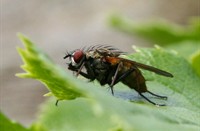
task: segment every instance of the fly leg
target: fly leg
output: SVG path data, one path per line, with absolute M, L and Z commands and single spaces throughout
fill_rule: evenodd
M 85 62 L 83 62 L 78 70 L 77 71 L 76 76 L 77 78 L 83 68 L 85 64 Z
M 86 62 L 85 61 L 85 66 L 87 70 L 87 73 L 81 72 L 80 73 L 80 74 L 88 79 L 90 79 L 90 81 L 93 81 L 96 77 L 93 69 L 91 68 L 90 63 Z
M 114 81 L 114 85 L 121 81 L 122 80 L 129 75 L 134 71 L 135 71 L 135 68 L 131 68 L 131 69 L 124 73 L 120 76 Z
M 146 100 L 154 105 L 159 106 L 167 106 L 164 104 L 158 104 L 150 100 L 145 96 L 141 93 L 139 92 L 138 92 L 140 96 L 141 96 Z
M 81 71 L 80 70 L 79 74 L 84 77 L 88 79 L 90 79 L 90 81 L 92 81 L 96 78 L 94 76 L 90 76 L 90 75 Z
M 158 104 L 152 101 L 142 94 L 142 91 L 139 90 L 137 91 L 140 96 L 141 96 L 146 100 L 154 105 L 159 106 L 165 106 L 165 104 Z M 137 84 L 137 88 L 140 89 L 141 85 L 140 87 L 140 83 L 138 79 L 136 79 Z M 160 96 L 158 95 L 157 95 L 147 90 L 146 92 L 151 93 L 149 94 L 154 95 L 158 97 Z M 136 73 L 137 73 L 137 72 L 136 71 Z M 162 97 L 162 96 L 161 95 L 161 97 Z
M 147 91 L 148 93 L 159 98 L 166 99 L 167 99 L 167 96 L 163 96 L 155 94 L 149 91 Z
M 134 71 L 135 71 L 135 68 L 132 68 L 124 73 L 120 76 L 119 77 L 117 76 L 119 71 L 120 66 L 122 66 L 122 63 L 119 63 L 116 70 L 114 74 L 114 76 L 110 85 L 109 85 L 111 89 L 112 93 L 112 95 L 114 95 L 113 86 L 119 82 L 123 79 L 125 78 L 129 75 Z
M 114 96 L 113 86 L 116 84 L 116 81 L 119 70 L 122 64 L 123 63 L 119 63 L 117 66 L 117 68 L 115 72 L 110 85 L 109 85 L 111 89 L 112 95 Z
M 77 72 L 76 73 L 76 78 L 79 74 L 86 78 L 91 80 L 92 82 L 95 78 L 95 75 L 93 70 L 92 69 L 88 64 L 87 62 L 83 62 L 79 69 L 78 69 L 71 67 L 67 69 Z M 87 66 L 87 70 L 88 68 L 87 73 L 82 72 L 81 70 L 82 70 L 84 66 Z

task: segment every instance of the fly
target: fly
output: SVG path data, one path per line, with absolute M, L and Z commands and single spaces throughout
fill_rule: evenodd
M 158 104 L 152 101 L 146 97 L 143 93 L 147 92 L 152 95 L 158 97 L 158 98 L 167 99 L 167 97 L 165 96 L 161 96 L 151 92 L 147 89 L 146 82 L 146 81 L 140 70 L 140 69 L 144 69 L 155 73 L 166 77 L 172 77 L 174 76 L 170 73 L 157 68 L 140 63 L 134 61 L 119 57 L 121 55 L 126 53 L 124 52 L 123 52 L 111 46 L 99 45 L 95 45 L 97 46 L 90 46 L 89 48 L 85 49 L 78 49 L 66 54 L 64 58 L 64 59 L 69 58 L 70 62 L 68 65 L 68 69 L 76 73 L 76 76 L 81 75 L 86 78 L 92 81 L 96 79 L 102 86 L 108 84 L 111 90 L 113 96 L 114 92 L 113 87 L 119 82 L 121 82 L 126 85 L 130 88 L 135 90 L 142 97 L 146 100 L 154 105 L 161 106 L 166 106 L 163 104 Z M 82 71 L 84 67 L 86 71 Z

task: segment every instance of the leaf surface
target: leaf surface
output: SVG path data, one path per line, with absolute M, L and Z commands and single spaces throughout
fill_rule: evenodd
M 126 56 L 129 59 L 153 66 L 169 72 L 173 74 L 175 78 L 169 78 L 157 75 L 151 72 L 143 70 L 144 75 L 146 79 L 151 80 L 147 82 L 148 89 L 155 93 L 168 96 L 168 100 L 167 101 L 154 98 L 147 94 L 145 94 L 148 98 L 158 103 L 166 103 L 167 107 L 157 107 L 145 101 L 139 96 L 134 94 L 135 91 L 128 88 L 120 84 L 115 87 L 116 95 L 121 98 L 113 97 L 107 89 L 101 87 L 95 83 L 88 83 L 80 78 L 76 78 L 67 71 L 54 64 L 48 57 L 29 40 L 21 34 L 20 38 L 25 45 L 25 49 L 17 48 L 25 64 L 21 67 L 27 72 L 24 74 L 18 74 L 18 76 L 26 78 L 33 78 L 42 82 L 56 98 L 64 100 L 75 99 L 70 101 L 60 101 L 58 107 L 55 106 L 55 99 L 47 101 L 41 108 L 38 119 L 34 125 L 40 125 L 45 129 L 51 131 L 64 131 L 68 130 L 72 131 L 81 130 L 85 131 L 100 130 L 98 131 L 107 130 L 129 130 L 144 131 L 148 130 L 152 131 L 159 130 L 169 130 L 196 131 L 200 129 L 200 80 L 190 64 L 182 57 L 178 55 L 160 48 L 152 48 L 148 49 L 142 48 L 136 48 L 137 53 Z M 124 88 L 123 92 L 119 91 Z M 132 99 L 130 101 L 126 99 Z

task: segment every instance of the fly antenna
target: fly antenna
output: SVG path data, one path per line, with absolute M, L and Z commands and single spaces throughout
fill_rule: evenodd
M 68 50 L 67 52 L 63 58 L 65 59 L 70 56 L 72 55 L 68 53 Z

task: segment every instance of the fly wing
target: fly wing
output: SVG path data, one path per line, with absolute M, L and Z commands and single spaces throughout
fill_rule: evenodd
M 140 68 L 154 72 L 157 74 L 162 75 L 168 77 L 172 77 L 174 76 L 170 73 L 160 69 L 150 66 L 140 63 L 136 62 L 134 62 L 135 65 L 139 68 Z
M 120 61 L 125 62 L 132 64 L 132 66 L 133 66 L 143 69 L 154 72 L 154 73 L 168 77 L 172 77 L 174 76 L 170 73 L 160 69 L 150 66 L 140 63 L 139 63 L 135 61 L 129 60 L 124 58 L 114 57 L 109 57 L 108 59 L 107 57 L 107 62 L 111 63 L 112 64 L 116 64 L 120 62 Z

